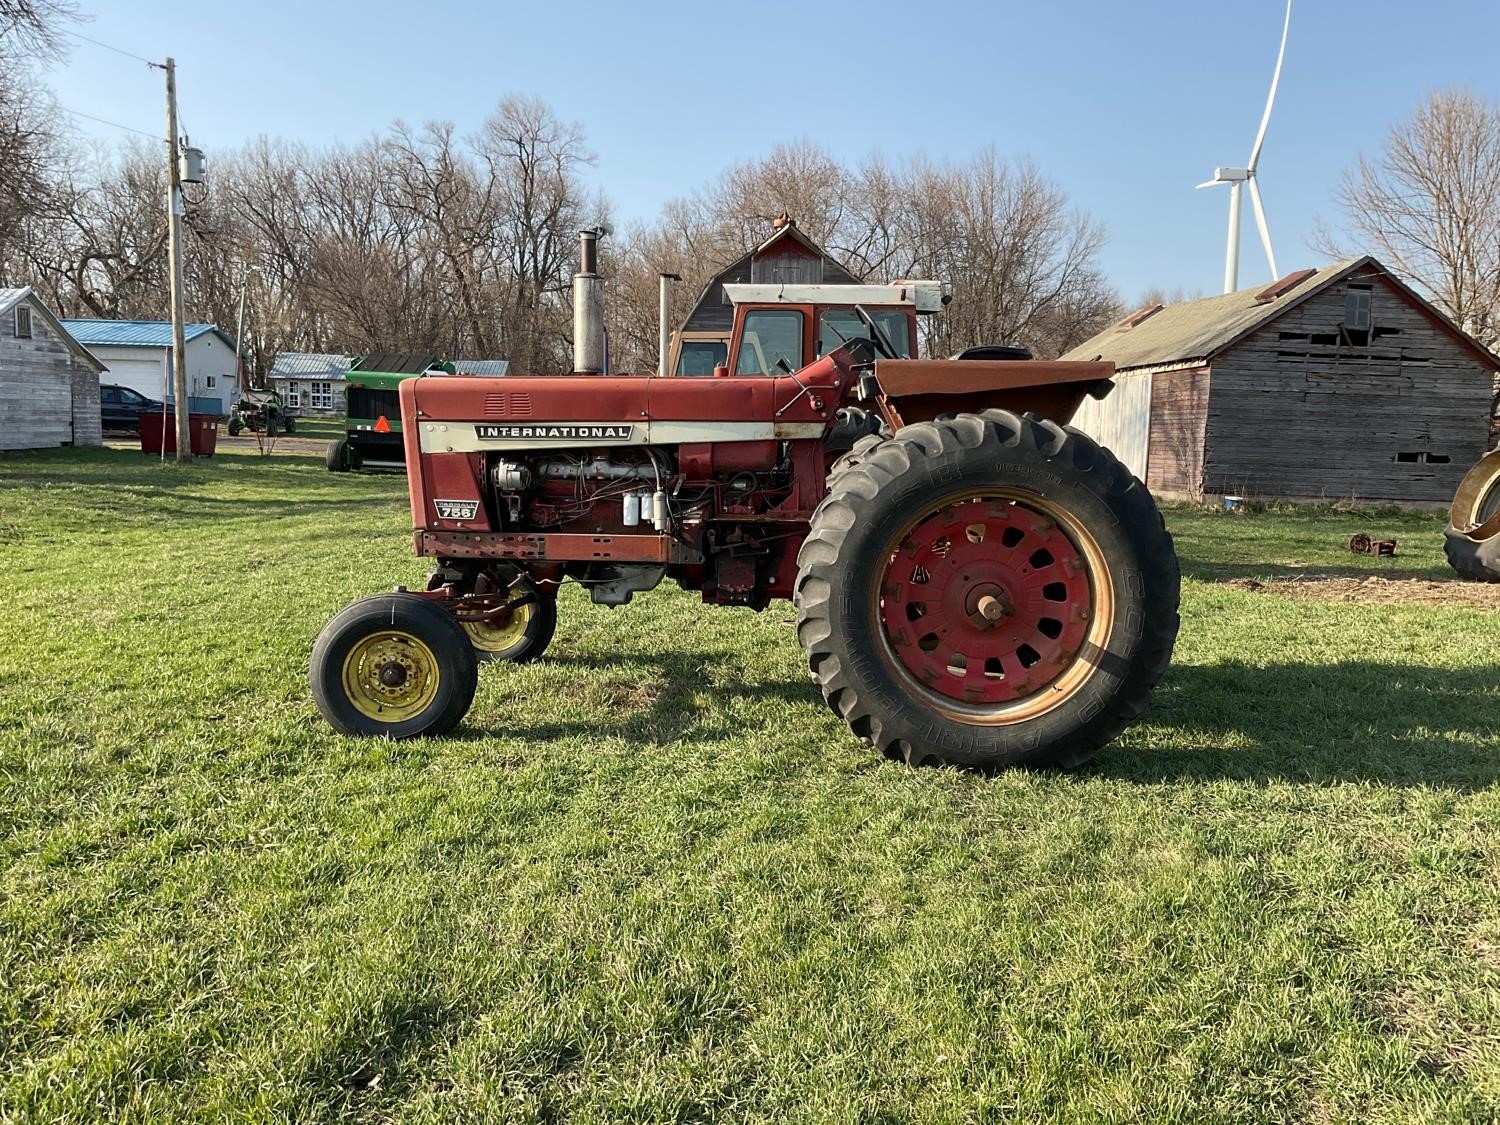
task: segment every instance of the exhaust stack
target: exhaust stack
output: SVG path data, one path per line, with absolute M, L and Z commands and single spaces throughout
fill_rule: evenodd
M 605 338 L 603 308 L 603 280 L 598 273 L 597 245 L 601 230 L 587 229 L 580 232 L 580 269 L 573 279 L 574 322 L 573 331 L 575 373 L 599 374 L 605 370 Z
M 669 369 L 671 339 L 670 318 L 672 282 L 681 280 L 680 276 L 672 273 L 662 272 L 660 276 L 659 307 L 659 352 L 658 375 L 664 377 L 673 374 Z

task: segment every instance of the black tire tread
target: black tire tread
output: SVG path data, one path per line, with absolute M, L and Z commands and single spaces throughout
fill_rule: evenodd
M 1444 550 L 1447 561 L 1460 578 L 1468 581 L 1485 582 L 1500 582 L 1500 535 L 1491 536 L 1487 539 L 1478 541 L 1460 532 L 1450 524 L 1445 532 Z
M 401 592 L 366 597 L 344 608 L 324 627 L 313 647 L 309 668 L 309 686 L 319 710 L 332 727 L 344 734 L 389 737 L 395 739 L 441 736 L 455 727 L 469 710 L 476 689 L 478 663 L 468 637 L 451 613 L 429 600 Z M 435 657 L 444 663 L 445 682 L 451 690 L 441 691 L 431 710 L 404 722 L 376 730 L 379 724 L 354 710 L 342 692 L 341 677 L 346 645 L 364 633 L 398 624 L 427 642 Z
M 557 608 L 555 596 L 538 593 L 536 607 L 522 640 L 512 647 L 509 653 L 487 651 L 474 647 L 475 654 L 480 663 L 495 662 L 523 664 L 537 660 L 544 654 L 554 636 L 557 624 Z
M 1179 624 L 1179 569 L 1173 545 L 1161 514 L 1146 488 L 1108 451 L 1079 430 L 1032 415 L 991 409 L 980 414 L 961 414 L 907 426 L 867 451 L 859 463 L 830 478 L 829 493 L 816 511 L 798 557 L 799 569 L 794 599 L 798 609 L 797 629 L 812 677 L 830 708 L 884 755 L 916 765 L 934 759 L 960 765 L 1078 766 L 1115 738 L 1147 709 L 1155 685 L 1168 668 Z M 873 511 L 884 489 L 910 470 L 914 460 L 939 456 L 956 448 L 977 448 L 988 443 L 1011 450 L 1030 460 L 1069 467 L 1074 477 L 1107 503 L 1131 535 L 1152 601 L 1126 676 L 1108 705 L 1064 739 L 1036 749 L 1017 761 L 994 762 L 950 754 L 943 758 L 901 734 L 902 724 L 882 715 L 874 702 L 862 698 L 853 676 L 843 667 L 830 620 L 831 601 L 840 587 L 844 543 L 856 521 Z

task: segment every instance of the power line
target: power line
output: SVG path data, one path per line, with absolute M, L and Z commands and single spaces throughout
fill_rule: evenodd
M 75 110 L 59 104 L 58 108 L 72 115 L 144 136 L 156 140 L 162 139 L 155 134 Z
M 75 31 L 64 29 L 64 33 L 75 38 L 117 53 L 124 56 L 144 63 L 152 68 L 160 68 L 161 64 L 155 61 L 118 47 L 89 37 Z

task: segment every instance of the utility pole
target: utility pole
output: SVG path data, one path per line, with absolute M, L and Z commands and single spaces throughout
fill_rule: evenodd
M 179 146 L 175 70 L 175 61 L 170 57 L 165 60 L 169 174 L 168 179 L 168 238 L 172 332 L 173 391 L 175 401 L 176 459 L 180 464 L 192 459 L 189 418 L 190 403 L 186 363 L 183 293 L 184 288 L 181 237 L 181 220 L 183 209 L 179 162 Z

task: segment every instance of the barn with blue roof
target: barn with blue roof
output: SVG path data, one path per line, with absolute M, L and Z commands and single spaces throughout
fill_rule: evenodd
M 71 335 L 109 368 L 102 381 L 126 386 L 151 399 L 162 400 L 165 381 L 166 401 L 173 399 L 169 373 L 172 344 L 171 322 L 93 319 L 63 319 L 62 324 Z M 185 326 L 186 361 L 191 411 L 226 416 L 237 394 L 237 349 L 233 338 L 213 324 L 189 324 Z

